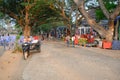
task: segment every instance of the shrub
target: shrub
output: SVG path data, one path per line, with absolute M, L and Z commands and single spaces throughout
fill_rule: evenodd
M 17 34 L 15 43 L 13 53 L 20 52 L 22 52 L 22 48 L 18 41 L 20 39 L 20 35 L 18 35 Z

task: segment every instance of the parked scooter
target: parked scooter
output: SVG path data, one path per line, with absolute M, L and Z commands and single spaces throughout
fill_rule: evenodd
M 23 56 L 25 60 L 27 59 L 30 54 L 30 43 L 26 42 L 22 44 Z
M 39 40 L 34 40 L 30 42 L 25 42 L 22 44 L 23 56 L 25 60 L 27 59 L 30 54 L 30 51 L 33 50 L 38 50 L 36 51 L 41 52 L 41 41 Z

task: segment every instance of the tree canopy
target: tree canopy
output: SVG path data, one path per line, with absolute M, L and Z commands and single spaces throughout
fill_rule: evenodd
M 21 26 L 23 30 L 27 30 L 29 31 L 28 29 L 29 28 L 31 28 L 30 31 L 33 28 L 34 28 L 41 25 L 42 24 L 48 23 L 58 20 L 59 16 L 60 16 L 56 9 L 53 5 L 54 1 L 52 0 L 2 0 L 0 6 L 1 9 L 0 10 L 2 12 L 1 14 L 2 16 L 2 13 L 7 14 L 11 17 L 17 20 L 15 21 Z M 29 27 L 28 28 L 25 28 L 25 27 Z M 28 35 L 27 33 L 26 35 Z
M 83 18 L 87 20 L 88 24 L 98 32 L 101 36 L 108 37 L 107 34 L 108 32 L 109 34 L 109 36 L 113 36 L 114 30 L 114 22 L 115 18 L 119 15 L 120 11 L 120 6 L 119 4 L 120 0 L 96 0 L 97 6 L 96 4 L 88 2 L 88 1 L 92 1 L 90 0 L 0 0 L 0 17 L 4 16 L 4 14 L 7 14 L 11 17 L 15 19 L 16 19 L 16 21 L 21 27 L 23 31 L 24 35 L 30 35 L 31 31 L 37 29 L 37 27 L 43 26 L 47 26 L 53 23 L 53 24 L 57 22 L 57 23 L 62 22 L 71 30 L 71 25 L 74 23 L 77 25 L 75 26 L 79 25 L 80 22 Z M 107 31 L 101 26 L 96 22 L 96 20 L 98 21 L 102 19 L 108 19 L 109 23 L 109 30 Z M 91 17 L 88 13 L 93 7 L 96 11 L 96 19 L 92 19 Z M 87 5 L 86 4 L 87 2 L 90 3 L 91 4 L 89 8 Z M 86 6 L 88 7 L 88 9 L 87 11 Z M 112 37 L 111 38 L 112 40 Z

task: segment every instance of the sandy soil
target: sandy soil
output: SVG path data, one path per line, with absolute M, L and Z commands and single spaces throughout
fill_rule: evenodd
M 0 80 L 23 80 L 22 77 L 22 73 L 25 67 L 28 62 L 28 61 L 23 60 L 22 53 L 12 53 L 12 51 L 7 51 L 4 53 L 5 54 L 1 56 L 0 59 Z

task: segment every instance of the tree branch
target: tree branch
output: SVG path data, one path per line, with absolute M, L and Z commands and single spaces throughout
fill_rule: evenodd
M 104 14 L 107 18 L 108 20 L 110 18 L 110 14 L 106 8 L 103 2 L 103 0 L 98 0 L 98 1 L 100 5 L 101 10 L 102 9 Z
M 78 9 L 85 18 L 91 27 L 99 33 L 101 37 L 102 36 L 105 37 L 107 33 L 105 29 L 101 26 L 96 23 L 94 19 L 91 18 L 85 10 L 84 5 L 85 0 L 81 0 L 80 3 L 78 0 L 77 3 L 78 5 L 79 3 L 78 8 Z
M 110 18 L 114 20 L 119 14 L 120 12 L 120 0 L 118 0 L 118 5 L 111 15 Z

